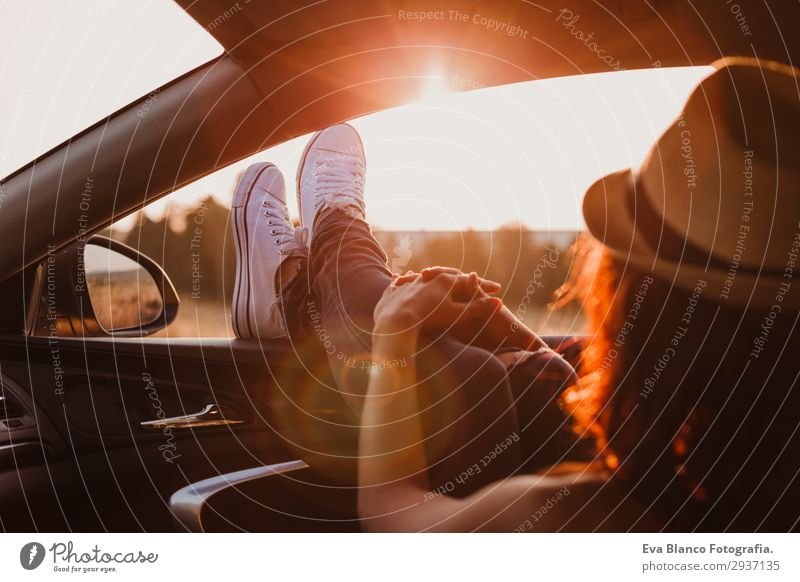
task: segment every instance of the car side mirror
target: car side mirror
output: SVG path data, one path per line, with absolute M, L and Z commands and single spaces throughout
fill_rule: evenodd
M 84 243 L 79 242 L 44 259 L 37 269 L 27 332 L 31 335 L 103 337 L 108 336 L 126 337 L 148 335 L 168 326 L 177 316 L 179 300 L 173 284 L 160 266 L 152 260 L 129 246 L 104 236 L 94 235 Z

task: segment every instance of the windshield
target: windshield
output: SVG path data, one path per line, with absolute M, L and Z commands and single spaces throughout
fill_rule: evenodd
M 154 0 L 139 2 L 125 2 L 118 0 L 86 0 L 79 10 L 73 2 L 45 2 L 33 4 L 24 0 L 12 0 L 3 4 L 0 28 L 0 74 L 3 84 L 0 100 L 0 176 L 6 176 L 55 146 L 140 97 L 221 54 L 222 48 L 205 29 L 194 21 L 173 0 Z

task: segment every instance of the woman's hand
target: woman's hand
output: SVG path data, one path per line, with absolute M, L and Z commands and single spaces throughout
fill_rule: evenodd
M 496 291 L 500 287 L 495 283 L 482 280 L 474 274 L 466 275 L 462 273 L 444 272 L 433 278 L 425 278 L 419 274 L 409 274 L 398 278 L 389 286 L 376 306 L 374 313 L 375 329 L 379 333 L 383 332 L 394 333 L 413 330 L 417 331 L 447 328 L 456 325 L 462 325 L 474 320 L 487 320 L 491 314 L 503 305 L 500 299 L 491 297 L 483 290 L 484 286 Z
M 502 306 L 491 313 L 488 319 L 473 319 L 454 328 L 455 335 L 463 342 L 473 344 L 493 351 L 500 347 L 511 347 L 524 350 L 535 350 L 545 346 L 544 342 L 513 313 L 507 307 Z M 419 274 L 409 273 L 395 281 L 413 280 L 417 277 L 425 281 L 430 281 L 442 275 L 465 275 L 457 269 L 450 267 L 435 266 L 424 269 Z M 479 289 L 488 293 L 497 293 L 501 288 L 501 284 L 479 277 L 474 273 L 470 273 L 472 283 L 477 280 Z
M 453 292 L 462 294 L 467 293 L 474 292 L 476 286 L 488 294 L 494 294 L 501 290 L 501 284 L 491 280 L 480 277 L 474 272 L 467 274 L 454 267 L 435 266 L 426 268 L 420 273 L 409 271 L 402 275 L 395 275 L 394 283 L 399 286 L 421 278 L 426 281 L 432 279 L 436 276 L 441 274 L 458 275 L 469 275 L 469 277 L 461 277 L 457 283 L 457 287 Z

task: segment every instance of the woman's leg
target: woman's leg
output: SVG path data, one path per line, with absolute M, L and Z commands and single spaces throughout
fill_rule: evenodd
M 572 421 L 561 405 L 561 396 L 565 390 L 576 383 L 578 379 L 573 367 L 563 358 L 552 350 L 544 348 L 534 352 L 517 352 L 508 367 L 508 378 L 519 417 L 521 444 L 521 460 L 520 471 L 524 473 L 536 472 L 565 461 L 590 462 L 594 457 L 594 449 L 590 440 L 579 436 L 573 429 Z
M 519 468 L 521 439 L 517 412 L 504 365 L 494 354 L 476 346 L 465 345 L 451 338 L 428 338 L 420 339 L 420 352 L 417 358 L 417 371 L 420 384 L 419 393 L 420 418 L 426 438 L 431 496 L 446 494 L 461 497 L 469 494 L 492 482 L 512 475 Z
M 519 437 L 516 413 L 504 366 L 492 353 L 476 347 L 464 345 L 448 337 L 421 339 L 416 360 L 420 382 L 421 416 L 426 443 L 432 492 L 465 495 L 494 480 L 511 474 L 519 464 Z M 287 310 L 300 314 L 300 319 L 289 327 L 302 326 L 305 341 L 317 341 L 325 352 L 338 389 L 354 411 L 359 414 L 369 379 L 374 307 L 393 278 L 386 264 L 386 256 L 365 222 L 338 210 L 331 210 L 317 220 L 307 267 L 307 277 L 298 277 L 286 291 Z
M 320 218 L 316 225 L 306 269 L 306 277 L 298 277 L 288 291 L 288 310 L 298 314 L 296 327 L 302 328 L 303 340 L 321 346 L 326 355 L 338 389 L 356 412 L 360 412 L 361 400 L 366 390 L 371 360 L 371 335 L 373 324 L 372 311 L 392 279 L 392 275 L 387 266 L 385 253 L 364 221 L 352 218 L 340 210 L 332 210 Z

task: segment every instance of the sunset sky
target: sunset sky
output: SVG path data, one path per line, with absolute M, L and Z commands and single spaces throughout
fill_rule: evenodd
M 690 89 L 709 68 L 633 71 L 539 81 L 455 94 L 449 93 L 460 81 L 432 67 L 427 86 L 416 103 L 352 121 L 364 138 L 368 159 L 367 194 L 369 218 L 378 228 L 406 230 L 490 229 L 517 222 L 538 230 L 581 229 L 580 200 L 588 184 L 606 173 L 639 163 L 647 149 L 679 111 Z M 139 3 L 92 0 L 78 10 L 74 1 L 38 6 L 31 12 L 28 3 L 10 3 L 9 11 L 19 10 L 20 18 L 10 16 L 0 23 L 0 72 L 5 83 L 0 102 L 0 175 L 6 175 L 44 151 L 156 87 L 218 55 L 221 47 L 171 1 L 155 0 Z M 304 136 L 263 152 L 186 187 L 146 209 L 150 216 L 160 216 L 172 205 L 192 204 L 209 193 L 228 205 L 237 175 L 252 161 L 271 160 L 286 173 L 290 208 L 295 214 L 294 181 L 296 166 L 308 137 Z
M 453 80 L 444 75 L 430 77 L 429 90 L 419 102 L 351 121 L 363 137 L 367 154 L 367 185 L 368 219 L 378 228 L 402 230 L 493 229 L 505 224 L 520 223 L 537 230 L 571 230 L 583 228 L 579 205 L 585 190 L 597 177 L 639 163 L 649 147 L 677 114 L 696 81 L 708 72 L 706 68 L 622 72 L 530 82 L 457 94 L 446 94 Z M 285 172 L 290 209 L 296 215 L 295 172 L 308 135 L 273 148 L 186 187 L 172 197 L 174 203 L 190 203 L 211 192 L 228 205 L 237 176 L 252 161 L 271 161 Z M 150 213 L 154 218 L 164 212 L 170 201 L 153 203 Z

